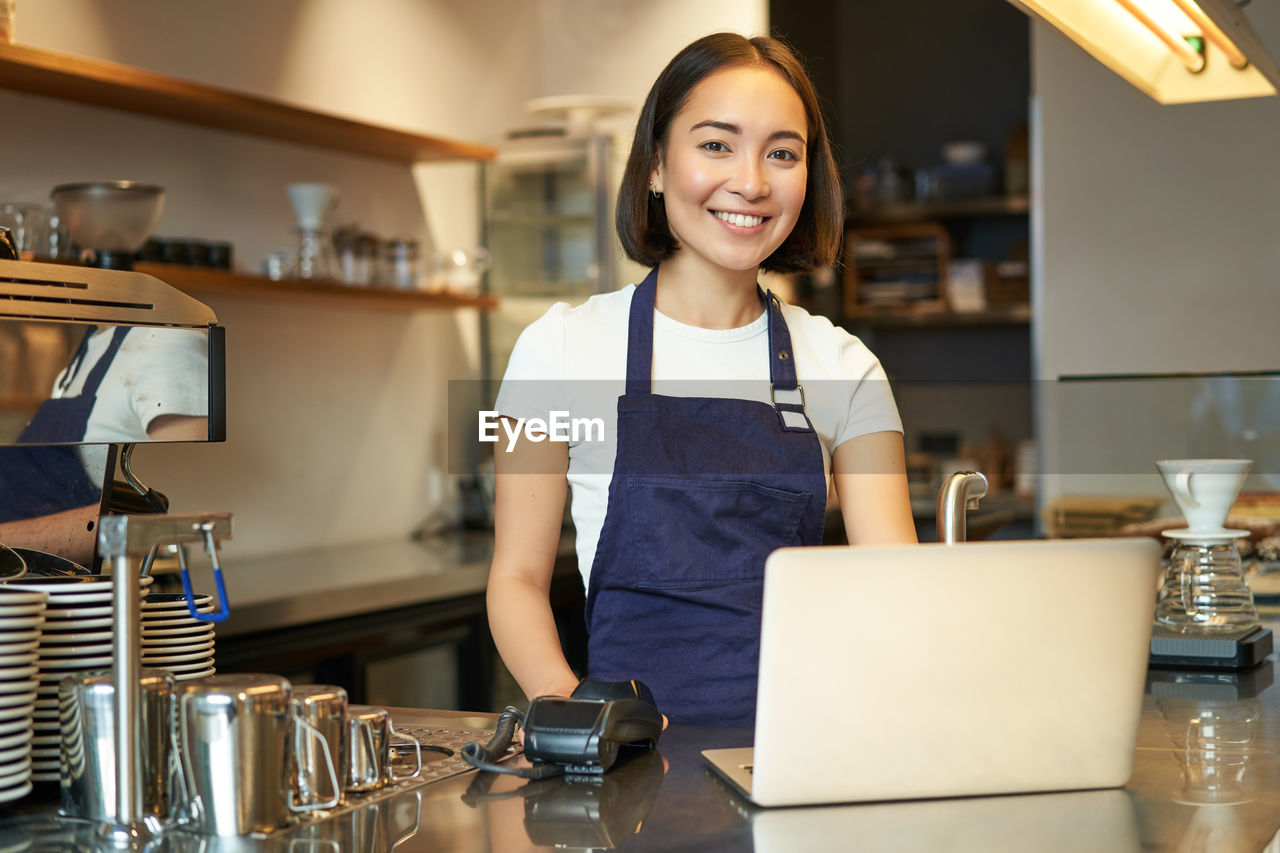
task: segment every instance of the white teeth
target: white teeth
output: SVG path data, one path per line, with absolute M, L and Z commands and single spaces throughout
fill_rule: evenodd
M 717 211 L 713 214 L 723 221 L 741 227 L 753 227 L 759 225 L 764 221 L 764 217 L 722 212 Z

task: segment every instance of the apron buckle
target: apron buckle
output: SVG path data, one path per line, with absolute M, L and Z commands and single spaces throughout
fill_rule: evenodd
M 798 405 L 802 408 L 806 406 L 805 399 L 804 390 L 802 385 L 797 384 L 796 389 L 783 389 L 783 394 L 788 394 L 798 392 L 800 398 Z M 771 383 L 770 387 L 771 397 L 771 405 L 777 410 L 779 403 L 777 398 L 778 390 Z M 796 402 L 790 402 L 783 400 L 784 404 L 789 405 L 796 405 Z

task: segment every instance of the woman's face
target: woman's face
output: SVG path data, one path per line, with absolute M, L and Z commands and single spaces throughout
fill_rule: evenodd
M 699 82 L 671 124 L 666 145 L 652 174 L 655 190 L 662 193 L 670 229 L 680 244 L 679 254 L 690 253 L 722 269 L 739 271 L 755 268 L 778 248 L 794 228 L 804 201 L 807 181 L 807 119 L 800 97 L 780 74 L 769 67 L 741 66 L 718 71 Z

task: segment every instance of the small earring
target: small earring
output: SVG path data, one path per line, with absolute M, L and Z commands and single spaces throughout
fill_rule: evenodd
M 662 192 L 656 190 L 655 186 L 655 182 L 651 180 L 649 183 L 649 187 L 652 197 L 656 200 L 662 198 Z

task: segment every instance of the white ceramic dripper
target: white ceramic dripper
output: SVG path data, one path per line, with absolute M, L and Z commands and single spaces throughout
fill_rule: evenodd
M 322 183 L 291 183 L 286 186 L 286 192 L 296 217 L 300 229 L 318 231 L 324 229 L 325 223 L 337 204 L 339 196 L 336 187 Z
M 1225 534 L 1224 523 L 1251 467 L 1253 461 L 1241 459 L 1181 459 L 1157 461 L 1156 465 L 1170 494 L 1188 523 L 1186 534 Z
M 298 222 L 299 246 L 296 262 L 296 276 L 303 279 L 329 279 L 333 277 L 333 267 L 328 235 L 326 231 L 326 221 L 338 203 L 338 191 L 334 186 L 322 183 L 291 183 L 286 186 L 286 191 Z

